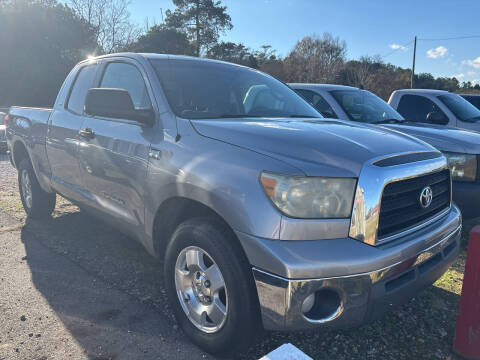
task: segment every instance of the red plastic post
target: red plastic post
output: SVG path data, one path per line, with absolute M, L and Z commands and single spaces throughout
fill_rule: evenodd
M 463 283 L 459 309 L 457 318 L 456 329 L 454 344 L 454 350 L 457 354 L 469 359 L 480 359 L 480 226 L 476 226 L 471 232 L 470 235 Z

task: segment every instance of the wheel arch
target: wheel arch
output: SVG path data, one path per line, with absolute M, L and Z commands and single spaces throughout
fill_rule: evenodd
M 15 167 L 18 168 L 18 166 L 23 159 L 28 158 L 30 162 L 31 161 L 30 156 L 27 149 L 25 145 L 22 141 L 18 140 L 16 140 L 12 148 L 12 157 Z
M 183 222 L 189 219 L 202 217 L 210 219 L 220 225 L 229 233 L 241 250 L 246 258 L 247 257 L 232 227 L 228 224 L 226 220 L 213 209 L 201 202 L 180 196 L 176 196 L 165 200 L 159 207 L 155 215 L 152 230 L 154 251 L 157 256 L 162 259 L 172 235 L 177 227 Z

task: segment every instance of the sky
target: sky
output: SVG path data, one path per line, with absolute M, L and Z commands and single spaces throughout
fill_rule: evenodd
M 258 49 L 265 44 L 271 45 L 282 56 L 287 55 L 302 37 L 310 35 L 321 35 L 326 31 L 347 42 L 347 59 L 357 59 L 365 55 L 381 55 L 385 61 L 406 68 L 411 68 L 412 62 L 414 35 L 418 36 L 416 63 L 416 73 L 428 72 L 437 77 L 444 76 L 448 77 L 456 76 L 459 81 L 470 81 L 480 84 L 480 30 L 479 26 L 480 0 L 382 0 L 222 0 L 232 18 L 233 28 L 222 36 L 222 40 L 241 43 L 253 49 Z M 143 26 L 147 17 L 150 24 L 162 22 L 161 10 L 174 9 L 172 0 L 131 0 L 130 11 L 133 21 Z M 478 36 L 474 38 L 447 40 L 452 37 Z

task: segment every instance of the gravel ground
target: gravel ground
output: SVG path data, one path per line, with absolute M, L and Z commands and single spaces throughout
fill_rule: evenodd
M 17 189 L 16 172 L 4 158 L 0 157 L 0 313 L 4 313 L 0 327 L 0 359 L 96 359 L 213 358 L 189 343 L 178 328 L 168 307 L 163 286 L 161 266 L 148 255 L 139 244 L 84 213 L 60 197 L 52 220 L 40 223 L 32 221 L 26 224 Z M 323 330 L 292 333 L 267 333 L 249 352 L 239 355 L 237 359 L 256 359 L 288 341 L 315 359 L 456 359 L 451 350 L 454 334 L 456 315 L 463 276 L 465 253 L 464 249 L 457 261 L 441 279 L 409 302 L 376 322 L 359 328 L 341 331 Z M 466 229 L 479 222 L 466 223 Z

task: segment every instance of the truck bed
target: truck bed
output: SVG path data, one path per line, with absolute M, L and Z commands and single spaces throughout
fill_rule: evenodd
M 13 150 L 14 146 L 24 146 L 32 160 L 32 164 L 40 176 L 40 181 L 42 175 L 51 173 L 47 158 L 46 149 L 46 142 L 48 122 L 52 109 L 46 108 L 11 107 L 9 113 L 9 118 L 7 132 L 7 141 L 9 149 Z

